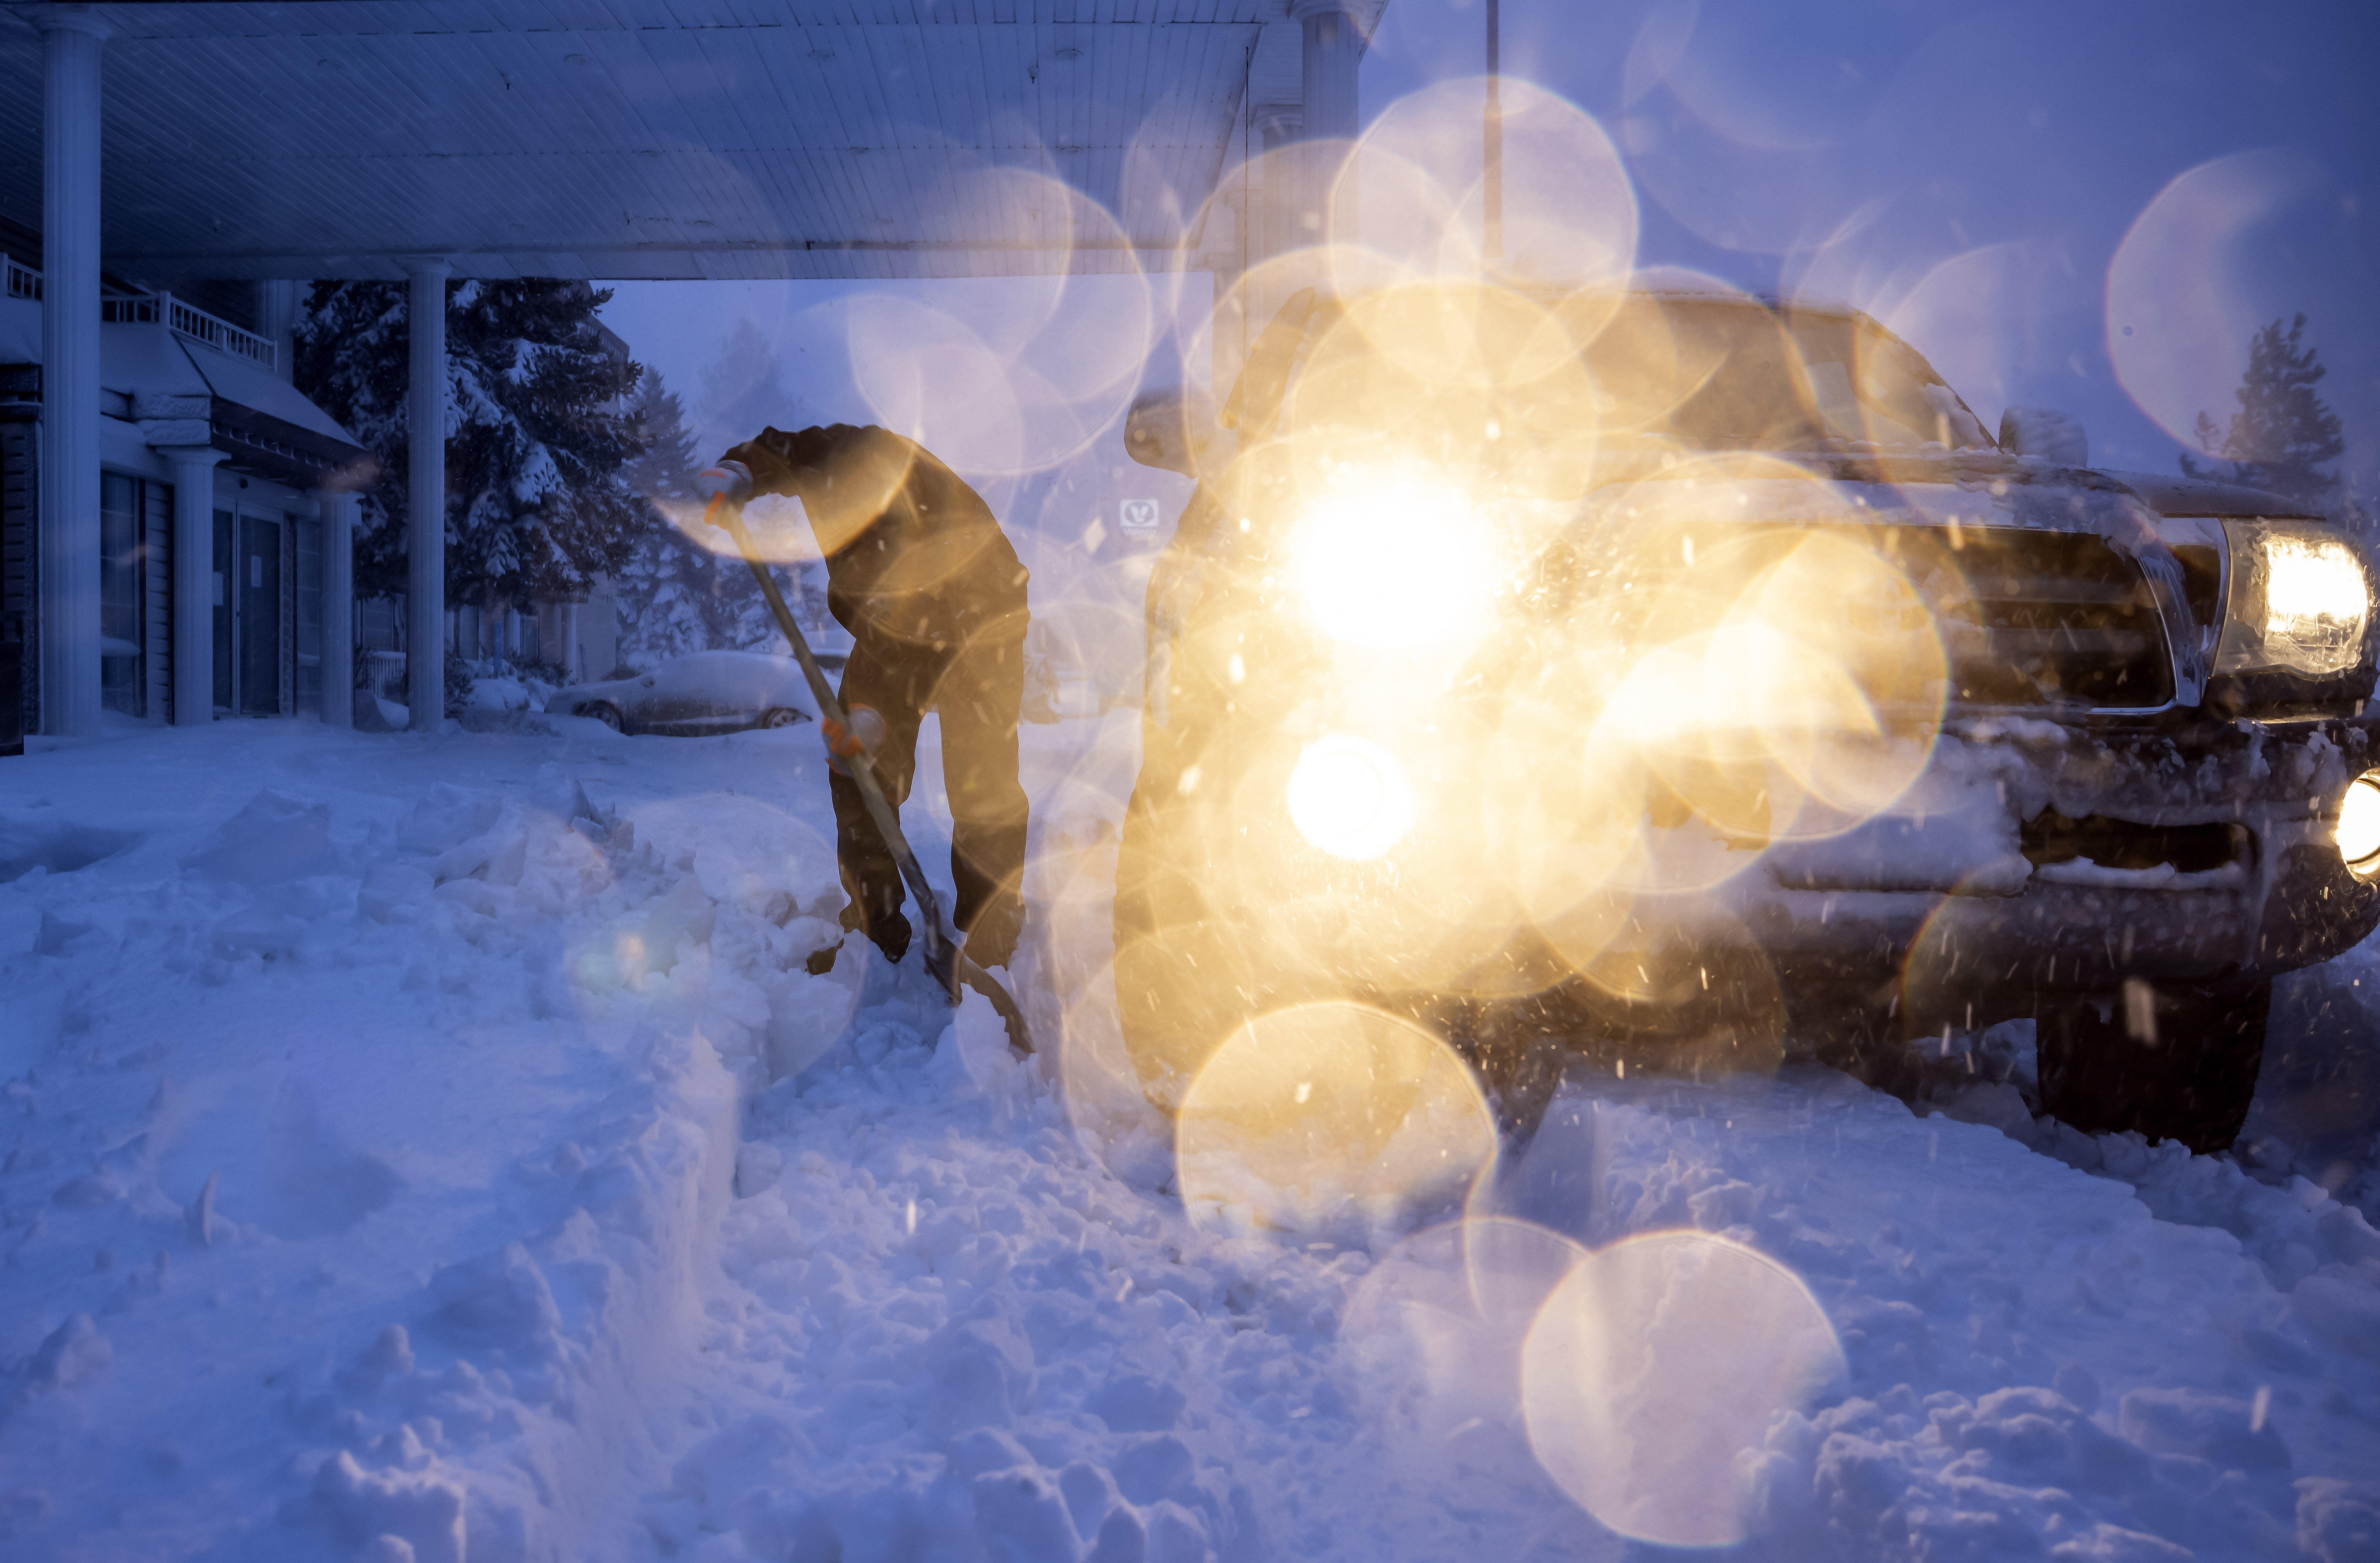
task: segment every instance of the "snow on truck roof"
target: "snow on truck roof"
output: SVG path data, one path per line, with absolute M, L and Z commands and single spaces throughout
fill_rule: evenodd
M 2301 502 L 2272 491 L 2219 480 L 2155 473 L 2109 470 L 2107 474 L 2139 494 L 2151 507 L 2165 515 L 2298 517 L 2320 518 L 2320 513 Z

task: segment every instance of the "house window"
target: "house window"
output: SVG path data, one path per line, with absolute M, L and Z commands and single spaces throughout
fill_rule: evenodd
M 142 607 L 146 563 L 141 481 L 118 473 L 103 473 L 101 523 L 101 614 L 102 696 L 105 708 L 136 718 L 146 715 L 145 641 Z

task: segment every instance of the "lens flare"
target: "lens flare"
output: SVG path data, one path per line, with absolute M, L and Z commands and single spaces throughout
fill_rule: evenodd
M 1724 1546 L 1750 1534 L 1754 1504 L 1742 1455 L 1758 1449 L 1776 1417 L 1803 1408 L 1847 1372 L 1842 1351 L 1825 1314 L 1797 1276 L 1745 1245 L 1698 1231 L 1669 1231 L 1629 1239 L 1588 1256 L 1551 1294 L 1529 1332 L 1521 1361 L 1524 1407 L 1533 1450 L 1550 1477 L 1597 1521 L 1623 1535 L 1667 1545 Z
M 2106 291 L 2106 342 L 2119 381 L 2143 412 L 2178 441 L 2195 449 L 2199 417 L 2229 407 L 2250 339 L 2277 311 L 2258 294 L 2241 252 L 2256 229 L 2322 187 L 2324 176 L 2316 163 L 2301 151 L 2265 150 L 2228 155 L 2190 169 L 2168 184 L 2141 212 L 2110 260 Z
M 1390 1453 L 1442 1473 L 1449 1441 L 1478 1435 L 1493 1441 L 1495 1456 L 1523 1464 L 1529 1459 L 1521 1422 L 1521 1353 L 1530 1325 L 1547 1298 L 1587 1254 L 1585 1249 L 1545 1228 L 1510 1218 L 1488 1216 L 1432 1228 L 1397 1244 L 1367 1274 L 1348 1304 L 1337 1336 L 1365 1399 L 1379 1409 L 1378 1425 L 1390 1436 Z M 1475 1442 L 1468 1447 L 1475 1459 L 1489 1452 Z
M 1356 646 L 1378 649 L 1400 649 L 1476 636 L 1487 628 L 1498 584 L 1495 549 L 1460 495 L 1441 485 L 1386 481 L 1330 494 L 1306 513 L 1293 547 L 1296 580 L 1310 610 L 1327 635 Z
M 1639 214 L 1632 180 L 1617 149 L 1594 118 L 1562 98 L 1518 77 L 1499 81 L 1503 204 L 1500 252 L 1488 253 L 1478 156 L 1479 114 L 1487 84 L 1477 77 L 1435 82 L 1380 110 L 1364 135 L 1357 167 L 1384 153 L 1392 175 L 1375 187 L 1367 170 L 1363 205 L 1366 237 L 1412 273 L 1475 274 L 1480 267 L 1571 283 L 1623 274 L 1633 265 Z
M 1135 252 L 1113 214 L 1050 173 L 1017 167 L 981 168 L 924 196 L 929 226 L 944 224 L 991 248 L 1042 247 L 1070 252 L 1073 263 L 1041 276 L 984 279 L 969 286 L 995 309 L 969 308 L 963 318 L 929 307 L 898 285 L 851 297 L 841 310 L 854 383 L 880 423 L 928 443 L 940 457 L 968 475 L 1015 476 L 1047 470 L 1079 455 L 1124 413 L 1159 330 L 1161 300 L 1139 268 Z
M 1494 1124 L 1476 1080 L 1447 1044 L 1412 1022 L 1362 1005 L 1332 1000 L 1264 1015 L 1242 1027 L 1209 1059 L 1184 1099 L 1176 1131 L 1177 1183 L 1193 1221 L 1208 1228 L 1340 1235 L 1353 1239 L 1403 1228 L 1432 1212 L 1459 1206 L 1473 1179 L 1491 1163 L 1497 1144 Z
M 1336 735 L 1317 741 L 1303 751 L 1288 783 L 1287 803 L 1293 821 L 1308 842 L 1333 855 L 1357 861 L 1377 857 L 1397 843 L 1414 825 L 1416 809 L 1413 792 L 1396 757 L 1376 743 L 1350 736 Z

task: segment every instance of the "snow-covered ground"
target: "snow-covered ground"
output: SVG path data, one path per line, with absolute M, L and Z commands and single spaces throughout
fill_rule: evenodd
M 122 735 L 0 763 L 0 1555 L 12 1558 L 828 1559 L 1569 1558 L 1643 1556 L 1641 1540 L 1728 1542 L 1756 1557 L 2380 1557 L 2380 957 L 2368 949 L 2289 985 L 2272 1065 L 2240 1157 L 2200 1158 L 2032 1123 L 2021 1031 L 1967 1039 L 1937 1064 L 1933 1117 L 1811 1065 L 1700 1080 L 1582 1058 L 1531 1144 L 1505 1146 L 1458 1225 L 1348 1244 L 1193 1220 L 1177 1193 L 1164 1130 L 1117 1083 L 1103 922 L 1134 731 L 1126 714 L 1027 730 L 1040 931 L 1017 963 L 1044 1052 L 1017 1062 L 980 1000 L 953 1013 L 855 941 L 826 976 L 804 973 L 839 906 L 816 738 L 806 731 L 631 741 L 566 718 L 540 732 L 363 737 L 284 721 Z M 930 780 L 908 813 L 929 864 L 947 850 Z

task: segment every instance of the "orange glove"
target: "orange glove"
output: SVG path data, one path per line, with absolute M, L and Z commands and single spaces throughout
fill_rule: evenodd
M 888 731 L 880 712 L 861 703 L 846 708 L 847 724 L 830 718 L 820 723 L 820 733 L 829 754 L 831 769 L 842 774 L 851 774 L 847 763 L 852 757 L 865 755 L 871 759 L 881 749 Z

